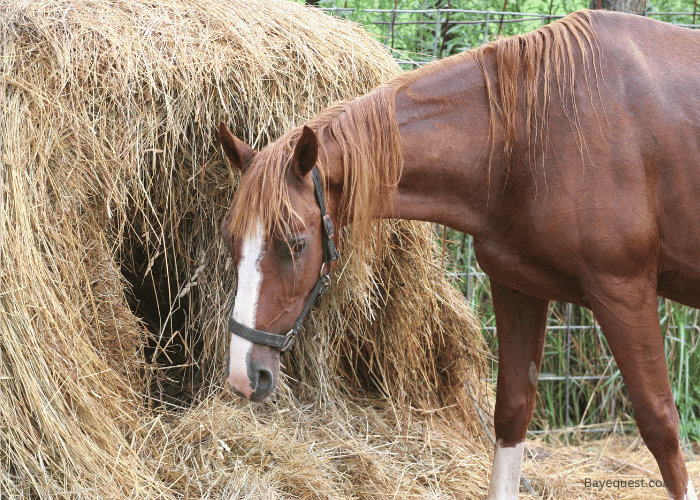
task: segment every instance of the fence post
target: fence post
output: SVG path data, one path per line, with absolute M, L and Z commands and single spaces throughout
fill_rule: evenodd
M 394 32 L 396 16 L 396 12 L 398 1 L 399 0 L 395 0 L 395 3 L 394 8 L 392 11 L 391 19 L 390 23 L 391 43 L 391 48 L 394 49 Z
M 490 15 L 491 11 L 490 10 L 486 12 L 485 29 L 484 40 L 483 44 L 488 42 L 489 31 Z
M 441 10 L 437 8 L 436 14 L 435 29 L 435 33 L 433 47 L 433 59 L 438 59 L 438 41 L 440 37 L 441 25 L 440 27 L 441 21 Z
M 567 429 L 570 427 L 570 414 L 569 410 L 570 402 L 570 379 L 571 339 L 571 327 L 572 305 L 571 303 L 567 303 L 566 322 L 566 335 L 567 339 L 566 350 L 566 371 L 565 378 L 566 394 L 565 398 L 566 402 L 565 406 L 566 410 L 565 419 L 565 425 Z M 569 434 L 568 429 L 565 435 L 565 440 L 567 447 L 569 444 Z

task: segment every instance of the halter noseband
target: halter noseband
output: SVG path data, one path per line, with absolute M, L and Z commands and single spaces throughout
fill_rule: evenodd
M 334 233 L 333 223 L 326 212 L 326 208 L 320 174 L 315 165 L 312 170 L 315 197 L 321 212 L 323 233 L 322 237 L 323 259 L 318 279 L 304 307 L 292 328 L 286 335 L 274 334 L 250 328 L 234 320 L 232 310 L 228 324 L 230 332 L 254 343 L 280 349 L 282 353 L 286 352 L 293 344 L 297 334 L 306 315 L 317 298 L 324 294 L 330 284 L 331 263 L 338 259 L 339 255 L 332 238 Z

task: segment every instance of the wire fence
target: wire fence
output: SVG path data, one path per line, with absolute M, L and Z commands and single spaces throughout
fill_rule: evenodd
M 590 311 L 567 303 L 552 302 L 549 311 L 545 349 L 538 389 L 538 402 L 529 434 L 560 434 L 565 441 L 616 431 L 628 431 L 636 427 L 630 403 L 619 372 L 603 335 Z M 565 16 L 557 15 L 458 9 L 370 9 L 326 8 L 326 13 L 351 19 L 362 24 L 392 50 L 398 62 L 405 69 L 412 69 L 436 59 L 470 49 L 499 36 L 530 31 Z M 697 381 L 690 379 L 700 373 L 689 366 L 689 353 L 700 353 L 700 320 L 698 311 L 660 299 L 659 312 L 676 401 L 685 396 L 692 402 L 680 421 L 691 429 L 697 427 L 698 411 Z M 482 332 L 493 354 L 497 352 L 497 342 L 489 282 L 475 260 L 471 237 L 455 231 L 438 228 L 436 236 L 445 246 L 447 275 L 462 292 L 483 321 Z M 645 15 L 686 27 L 700 29 L 700 17 L 692 12 L 650 12 Z M 494 357 L 489 383 L 495 383 L 498 362 Z M 686 444 L 696 438 L 697 431 L 683 433 Z
M 387 47 L 391 48 L 398 63 L 405 69 L 412 69 L 436 59 L 467 50 L 494 39 L 499 36 L 527 32 L 566 16 L 558 14 L 514 12 L 446 8 L 442 9 L 361 9 L 341 7 L 325 7 L 324 11 L 331 15 L 346 18 L 360 23 L 382 41 Z M 656 12 L 650 10 L 644 15 L 684 27 L 700 29 L 700 15 L 696 12 Z

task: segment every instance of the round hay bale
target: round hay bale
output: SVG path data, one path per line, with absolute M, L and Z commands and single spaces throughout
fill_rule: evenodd
M 345 257 L 332 290 L 312 313 L 297 348 L 286 358 L 288 376 L 274 401 L 255 407 L 229 397 L 223 389 L 222 361 L 229 339 L 225 324 L 236 287 L 231 263 L 219 238 L 219 228 L 238 180 L 220 152 L 213 131 L 220 120 L 226 121 L 238 136 L 258 148 L 336 100 L 363 94 L 399 71 L 389 55 L 360 28 L 295 3 L 282 1 L 146 0 L 0 1 L 0 153 L 2 157 L 2 253 L 0 375 L 2 402 L 0 409 L 0 488 L 8 497 L 95 498 L 231 497 L 276 498 L 286 495 L 340 498 L 392 495 L 425 497 L 430 491 L 482 491 L 482 483 L 466 487 L 467 468 L 440 475 L 448 463 L 484 461 L 478 407 L 487 401 L 479 379 L 484 360 L 477 325 L 461 296 L 444 280 L 430 224 L 395 221 L 378 226 L 379 250 L 364 263 L 353 258 L 346 238 L 340 249 Z M 438 428 L 446 415 L 459 421 L 458 429 Z M 464 388 L 467 381 L 478 396 L 476 405 Z

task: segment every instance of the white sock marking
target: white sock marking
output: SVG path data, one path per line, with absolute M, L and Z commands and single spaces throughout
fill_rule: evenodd
M 685 500 L 698 500 L 698 498 L 693 486 L 692 482 L 689 478 L 687 489 L 687 492 L 685 496 Z
M 698 498 L 693 487 L 691 479 L 689 479 L 686 493 L 681 500 L 698 500 Z M 667 492 L 670 500 L 676 500 L 676 498 L 667 487 Z
M 520 480 L 524 447 L 524 441 L 513 447 L 502 447 L 500 440 L 496 445 L 491 477 L 487 500 L 517 500 Z
M 258 223 L 252 237 L 244 241 L 241 248 L 242 256 L 238 268 L 238 281 L 237 292 L 232 313 L 234 320 L 250 328 L 255 328 L 255 320 L 262 276 L 260 268 L 260 262 L 264 242 L 262 226 Z M 253 344 L 247 340 L 232 334 L 231 338 L 228 368 L 229 372 L 228 381 L 234 388 L 249 398 L 254 389 L 250 386 L 251 382 L 248 376 L 247 365 L 247 355 Z

